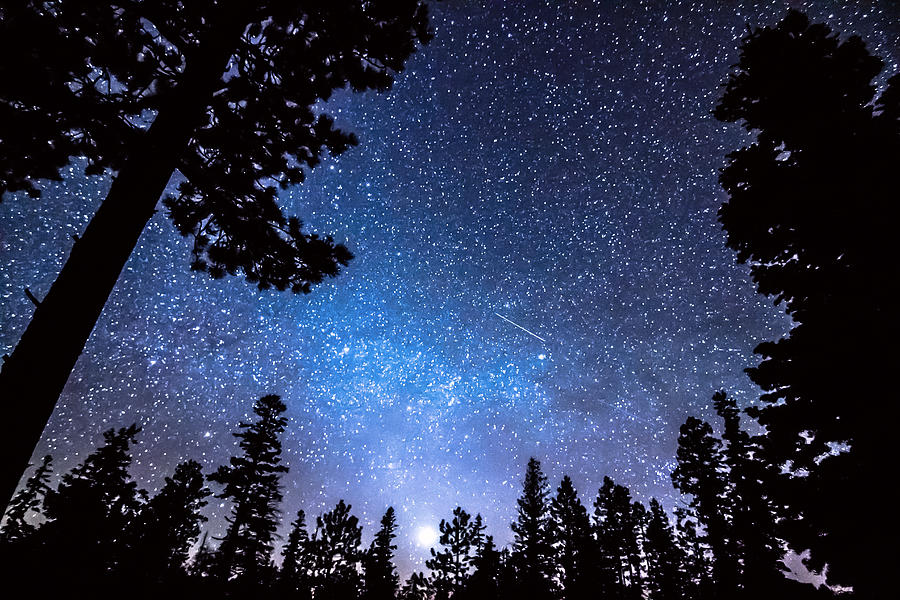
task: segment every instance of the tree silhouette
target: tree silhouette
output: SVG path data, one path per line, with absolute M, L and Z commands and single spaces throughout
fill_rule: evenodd
M 681 570 L 685 579 L 686 597 L 702 599 L 713 597 L 714 592 L 710 566 L 708 562 L 705 549 L 698 531 L 695 510 L 677 506 L 674 511 L 675 515 L 675 521 L 676 543 L 682 555 L 683 559 Z
M 431 592 L 428 579 L 423 572 L 413 572 L 404 584 L 398 596 L 399 600 L 430 600 Z
M 188 574 L 195 579 L 209 579 L 215 576 L 217 561 L 216 552 L 210 547 L 208 532 L 204 532 L 201 538 L 199 546 L 193 557 L 187 567 Z
M 304 510 L 299 510 L 292 526 L 282 553 L 283 560 L 279 578 L 280 588 L 285 596 L 299 600 L 307 600 L 311 598 L 310 577 L 311 564 L 309 535 L 306 527 Z
M 731 153 L 719 179 L 729 196 L 718 215 L 739 262 L 749 263 L 758 291 L 782 302 L 797 324 L 785 338 L 760 344 L 755 350 L 764 360 L 748 373 L 762 387 L 767 406 L 752 413 L 767 429 L 764 448 L 767 462 L 786 471 L 778 485 L 770 487 L 790 509 L 780 516 L 781 533 L 796 551 L 810 550 L 809 567 L 820 571 L 827 562 L 829 583 L 848 585 L 867 598 L 892 585 L 889 536 L 877 536 L 878 517 L 867 505 L 870 498 L 890 494 L 883 473 L 894 465 L 893 420 L 884 417 L 884 401 L 896 395 L 888 377 L 898 361 L 897 269 L 892 219 L 885 218 L 897 199 L 896 166 L 900 161 L 900 73 L 890 78 L 877 99 L 875 79 L 884 66 L 856 35 L 841 39 L 824 24 L 811 24 L 805 15 L 793 10 L 777 26 L 752 29 L 741 41 L 740 58 L 729 76 L 714 116 L 723 121 L 739 123 L 756 137 L 753 143 Z
M 232 506 L 228 528 L 219 550 L 220 574 L 226 580 L 236 577 L 257 582 L 270 563 L 281 499 L 280 475 L 288 471 L 287 467 L 281 464 L 281 436 L 288 420 L 281 415 L 287 408 L 276 395 L 266 395 L 254 403 L 253 411 L 258 418 L 254 423 L 239 423 L 240 431 L 233 434 L 240 442 L 241 455 L 230 458 L 229 465 L 220 466 L 208 479 L 224 487 L 215 497 L 231 500 Z
M 679 433 L 677 453 L 677 465 L 671 476 L 676 489 L 691 496 L 690 506 L 694 509 L 697 520 L 704 528 L 705 534 L 702 538 L 711 549 L 711 575 L 717 597 L 729 597 L 734 595 L 738 588 L 739 569 L 737 553 L 729 530 L 730 510 L 726 501 L 727 484 L 720 440 L 714 437 L 710 424 L 689 416 Z
M 499 600 L 503 587 L 503 579 L 501 574 L 502 562 L 502 555 L 497 549 L 492 536 L 486 536 L 472 561 L 473 571 L 467 581 L 464 589 L 456 598 L 463 600 Z
M 566 475 L 562 480 L 555 496 L 550 503 L 550 531 L 557 573 L 556 577 L 560 582 L 562 587 L 560 597 L 565 600 L 575 600 L 589 597 L 596 591 L 593 587 L 590 575 L 594 567 L 595 556 L 593 539 L 590 521 L 586 509 L 579 499 L 571 479 Z
M 643 548 L 648 564 L 646 586 L 652 600 L 673 600 L 689 597 L 685 582 L 684 561 L 676 542 L 673 530 L 667 514 L 658 501 L 654 498 L 650 500 L 645 542 Z
M 179 233 L 194 239 L 192 268 L 217 276 L 240 273 L 260 287 L 305 292 L 349 262 L 351 252 L 331 239 L 303 233 L 300 219 L 285 216 L 277 202 L 277 189 L 299 183 L 325 152 L 338 154 L 357 142 L 355 136 L 336 129 L 330 116 L 311 108 L 339 88 L 386 90 L 416 47 L 429 40 L 427 8 L 418 0 L 374 1 L 340 0 L 316 5 L 265 1 L 235 4 L 216 0 L 122 0 L 99 4 L 62 0 L 23 0 L 0 8 L 0 48 L 11 58 L 0 63 L 0 111 L 0 193 L 21 190 L 38 197 L 37 179 L 57 179 L 72 157 L 85 157 L 87 175 L 115 172 L 108 195 L 72 249 L 69 258 L 0 373 L 0 399 L 29 398 L 29 402 L 6 402 L 8 415 L 18 426 L 2 439 L 3 466 L 0 475 L 0 505 L 6 506 L 74 365 L 122 269 L 175 171 L 179 172 L 179 189 L 163 201 Z
M 389 506 L 381 520 L 381 525 L 372 542 L 363 562 L 364 570 L 365 589 L 363 595 L 363 600 L 391 600 L 395 597 L 399 583 L 399 577 L 392 562 L 394 552 L 398 547 L 392 543 L 396 536 L 396 518 L 394 508 Z
M 517 521 L 512 524 L 514 543 L 513 559 L 516 564 L 517 582 L 520 592 L 529 594 L 534 598 L 549 598 L 552 593 L 552 550 L 550 540 L 549 520 L 548 487 L 547 480 L 542 471 L 540 462 L 532 457 L 527 465 L 522 494 L 517 501 L 518 507 Z
M 639 570 L 639 560 L 640 550 L 638 534 L 639 522 L 628 488 L 614 483 L 609 477 L 605 477 L 594 504 L 594 526 L 598 549 L 597 554 L 599 587 L 607 598 L 641 598 L 641 582 Z
M 351 506 L 340 500 L 335 508 L 317 518 L 317 526 L 310 541 L 314 595 L 315 599 L 352 600 L 359 597 L 362 587 L 360 563 L 362 557 L 361 542 L 361 528 L 356 517 L 350 514 Z
M 431 586 L 435 593 L 435 600 L 446 600 L 457 595 L 465 586 L 474 562 L 481 541 L 482 529 L 480 515 L 475 521 L 462 507 L 456 507 L 453 511 L 453 517 L 450 521 L 442 520 L 439 525 L 440 536 L 438 541 L 442 548 L 440 551 L 430 550 L 432 558 L 426 561 L 426 566 L 432 571 Z
M 181 576 L 190 549 L 199 537 L 201 524 L 208 520 L 200 511 L 207 503 L 206 498 L 212 493 L 205 486 L 200 464 L 191 459 L 176 466 L 172 477 L 167 477 L 161 490 L 144 505 L 129 528 L 129 575 L 156 583 Z
M 775 511 L 770 498 L 771 492 L 764 486 L 775 477 L 772 467 L 754 457 L 760 454 L 760 448 L 740 426 L 740 416 L 734 400 L 721 390 L 713 395 L 713 403 L 718 415 L 724 420 L 723 439 L 724 444 L 723 457 L 727 473 L 726 477 L 727 487 L 725 500 L 730 518 L 728 525 L 730 545 L 739 562 L 739 577 L 738 586 L 749 598 L 760 597 L 784 579 L 779 571 L 783 569 L 780 562 L 784 554 L 781 541 L 775 536 Z
M 46 455 L 33 474 L 28 479 L 24 487 L 15 495 L 10 503 L 5 515 L 5 522 L 0 532 L 0 544 L 12 544 L 23 541 L 31 537 L 37 529 L 28 519 L 31 513 L 40 513 L 42 508 L 45 496 L 50 489 L 48 484 L 52 470 L 52 455 Z
M 135 517 L 140 507 L 138 488 L 127 471 L 132 461 L 130 448 L 140 430 L 135 424 L 125 428 L 104 431 L 104 444 L 85 458 L 83 462 L 62 477 L 57 489 L 48 491 L 45 498 L 45 514 L 48 520 L 39 530 L 39 559 L 47 568 L 48 585 L 59 585 L 60 589 L 76 596 L 90 592 L 101 595 L 106 575 L 116 571 L 127 548 L 127 533 L 129 524 Z

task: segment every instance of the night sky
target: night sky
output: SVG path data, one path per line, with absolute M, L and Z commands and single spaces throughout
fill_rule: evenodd
M 507 544 L 527 458 L 539 457 L 553 487 L 568 473 L 588 505 L 606 474 L 644 501 L 655 495 L 670 509 L 677 500 L 670 481 L 679 427 L 690 414 L 712 419 L 711 394 L 725 387 L 746 407 L 759 395 L 742 371 L 755 363 L 753 347 L 790 329 L 782 310 L 756 294 L 746 268 L 736 264 L 715 216 L 724 196 L 715 179 L 726 153 L 746 141 L 738 127 L 719 124 L 710 115 L 746 24 L 772 24 L 782 16 L 789 3 L 695 2 L 579 2 L 446 2 L 433 6 L 434 41 L 413 57 L 389 94 L 339 95 L 327 105 L 343 127 L 357 132 L 362 144 L 318 166 L 303 185 L 282 194 L 283 205 L 316 232 L 334 235 L 357 255 L 343 273 L 304 296 L 262 291 L 236 277 L 217 281 L 188 270 L 190 241 L 179 237 L 162 210 L 146 229 L 79 361 L 35 454 L 53 453 L 60 473 L 71 468 L 101 441 L 101 431 L 137 422 L 143 427 L 132 472 L 151 493 L 180 460 L 195 458 L 210 472 L 235 451 L 231 434 L 262 394 L 279 393 L 288 407 L 284 523 L 301 507 L 314 516 L 344 498 L 363 522 L 366 542 L 388 504 L 399 510 L 398 564 L 403 574 L 422 567 L 427 554 L 417 535 L 459 506 L 482 514 L 500 545 Z M 38 201 L 16 194 L 0 203 L 0 353 L 10 352 L 33 312 L 22 286 L 42 297 L 106 191 L 109 179 L 84 179 L 77 164 Z M 896 2 L 790 3 L 843 32 L 858 32 L 895 72 L 900 40 L 900 8 Z M 228 507 L 215 500 L 210 513 L 221 516 Z M 224 532 L 223 519 L 210 521 L 213 534 Z

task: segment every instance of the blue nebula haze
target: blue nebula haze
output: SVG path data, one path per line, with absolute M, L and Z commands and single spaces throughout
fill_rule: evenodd
M 417 528 L 436 525 L 458 505 L 483 515 L 500 545 L 507 544 L 526 462 L 531 455 L 541 460 L 554 490 L 564 473 L 571 476 L 589 506 L 605 474 L 630 488 L 638 500 L 658 496 L 670 509 L 678 499 L 670 482 L 679 427 L 690 414 L 714 420 L 710 396 L 723 387 L 747 407 L 759 395 L 742 371 L 755 363 L 753 347 L 790 330 L 784 311 L 756 293 L 746 268 L 736 264 L 715 215 L 725 198 L 716 181 L 726 153 L 747 141 L 738 127 L 717 123 L 710 114 L 747 24 L 774 24 L 790 4 L 844 32 L 859 33 L 894 73 L 900 40 L 900 11 L 896 2 L 452 2 L 433 5 L 434 41 L 413 57 L 388 94 L 339 94 L 325 106 L 362 144 L 318 166 L 303 185 L 283 193 L 282 204 L 314 230 L 346 243 L 356 256 L 344 273 L 305 296 L 261 291 L 236 277 L 217 281 L 189 271 L 189 241 L 179 237 L 161 210 L 146 229 L 78 363 L 35 455 L 53 453 L 60 473 L 76 465 L 101 439 L 102 430 L 137 422 L 143 427 L 132 472 L 151 493 L 181 459 L 196 458 L 211 472 L 236 450 L 231 433 L 262 394 L 279 393 L 288 406 L 284 522 L 300 508 L 317 515 L 344 498 L 362 520 L 367 541 L 387 505 L 397 508 L 400 531 L 397 561 L 403 574 L 422 568 L 428 550 L 417 545 Z M 41 298 L 104 195 L 109 179 L 84 179 L 76 163 L 62 184 L 49 184 L 43 200 L 11 196 L 0 205 L 0 353 L 10 352 L 32 313 L 24 285 Z M 211 533 L 222 534 L 227 504 L 211 503 Z

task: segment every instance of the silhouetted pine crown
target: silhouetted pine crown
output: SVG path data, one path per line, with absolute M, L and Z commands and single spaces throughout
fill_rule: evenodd
M 306 171 L 319 163 L 324 152 L 337 155 L 358 142 L 354 134 L 339 130 L 320 104 L 338 89 L 387 90 L 417 46 L 430 40 L 427 6 L 418 0 L 371 1 L 339 0 L 312 5 L 294 2 L 233 3 L 220 0 L 122 0 L 110 3 L 24 0 L 0 7 L 0 50 L 9 58 L 0 64 L 0 101 L 0 194 L 20 190 L 39 197 L 39 179 L 58 180 L 73 157 L 84 157 L 89 175 L 119 170 L 139 145 L 149 145 L 148 160 L 168 161 L 180 173 L 178 191 L 163 201 L 179 233 L 194 238 L 192 267 L 216 277 L 241 272 L 260 287 L 305 292 L 352 259 L 350 251 L 330 238 L 303 233 L 300 219 L 285 216 L 277 202 L 277 190 L 303 181 Z

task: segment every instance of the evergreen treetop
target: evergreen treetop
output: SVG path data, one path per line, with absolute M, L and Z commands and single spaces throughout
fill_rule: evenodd
M 289 469 L 280 463 L 282 448 L 280 438 L 288 420 L 281 415 L 287 408 L 277 395 L 268 395 L 259 399 L 252 409 L 258 419 L 252 423 L 240 422 L 239 429 L 233 435 L 240 440 L 238 445 L 243 453 L 229 458 L 229 465 L 221 466 L 207 478 L 222 485 L 222 490 L 215 496 L 232 501 L 231 515 L 228 519 L 229 527 L 220 548 L 222 576 L 227 579 L 240 574 L 253 578 L 270 564 L 281 499 L 280 476 Z

